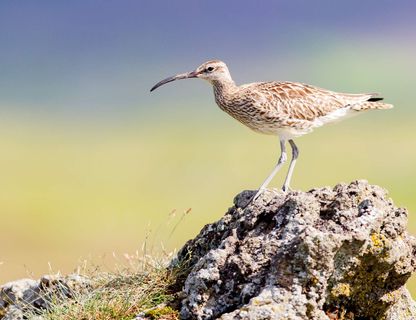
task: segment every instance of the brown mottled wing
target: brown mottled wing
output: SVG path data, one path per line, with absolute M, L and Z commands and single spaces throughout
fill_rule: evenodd
M 338 93 L 308 85 L 294 82 L 265 82 L 261 83 L 255 83 L 243 86 L 255 96 L 255 100 L 254 105 L 266 113 L 267 116 L 271 117 L 275 116 L 281 118 L 283 117 L 289 120 L 311 121 L 354 103 L 358 103 L 368 99 L 373 95 L 369 94 L 360 94 L 354 95 Z

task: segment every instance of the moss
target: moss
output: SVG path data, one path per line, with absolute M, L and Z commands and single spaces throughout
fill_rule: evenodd
M 165 306 L 165 307 L 153 309 L 147 312 L 146 312 L 145 316 L 149 318 L 151 320 L 175 320 L 179 319 L 179 311 L 175 310 L 169 306 Z
M 383 242 L 378 236 L 373 236 L 371 241 L 376 243 L 368 249 L 368 253 L 361 257 L 361 261 L 357 264 L 357 268 L 353 274 L 346 273 L 341 282 L 335 283 L 330 290 L 331 296 L 327 302 L 329 306 L 338 306 L 348 312 L 365 317 L 375 317 L 382 320 L 386 311 L 392 302 L 383 300 L 382 296 L 388 292 L 384 286 L 385 280 L 380 279 L 381 272 L 385 267 L 374 256 L 373 249 L 381 246 Z
M 345 270 L 343 277 L 339 278 L 329 286 L 330 297 L 327 300 L 327 309 L 337 308 L 340 313 L 343 309 L 347 314 L 350 312 L 355 315 L 359 315 L 365 317 L 375 316 L 382 320 L 387 309 L 394 301 L 394 294 L 385 285 L 387 278 L 391 277 L 390 270 L 385 259 L 388 255 L 390 251 L 391 245 L 389 241 L 384 235 L 375 232 L 371 234 L 364 251 L 354 253 L 358 257 L 354 262 L 355 267 L 350 270 Z M 346 256 L 339 254 L 337 258 L 344 262 Z

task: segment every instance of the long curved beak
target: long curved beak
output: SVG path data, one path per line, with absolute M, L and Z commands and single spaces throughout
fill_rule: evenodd
M 167 79 L 162 80 L 155 85 L 150 89 L 150 92 L 154 91 L 154 90 L 163 85 L 170 82 L 177 80 L 190 78 L 194 78 L 198 76 L 198 73 L 195 71 L 190 72 L 181 74 L 180 74 L 166 78 Z

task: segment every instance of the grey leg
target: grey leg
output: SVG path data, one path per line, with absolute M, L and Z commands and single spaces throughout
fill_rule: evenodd
M 292 158 L 289 167 L 288 173 L 285 180 L 282 190 L 284 191 L 288 191 L 291 179 L 296 162 L 297 159 L 299 154 L 299 151 L 296 145 L 292 139 L 291 139 L 287 141 L 289 141 L 292 151 Z
M 287 157 L 285 145 L 286 140 L 280 140 L 280 142 L 281 154 L 277 164 L 276 165 L 271 173 L 263 183 L 258 190 L 258 191 L 254 197 L 253 196 L 253 200 L 254 202 L 267 187 L 270 182 L 276 174 L 280 169 L 283 164 L 287 161 Z

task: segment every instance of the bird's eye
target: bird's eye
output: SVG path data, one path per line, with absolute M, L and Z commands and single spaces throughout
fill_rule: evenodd
M 214 67 L 209 67 L 205 70 L 208 72 L 210 72 L 214 70 Z

